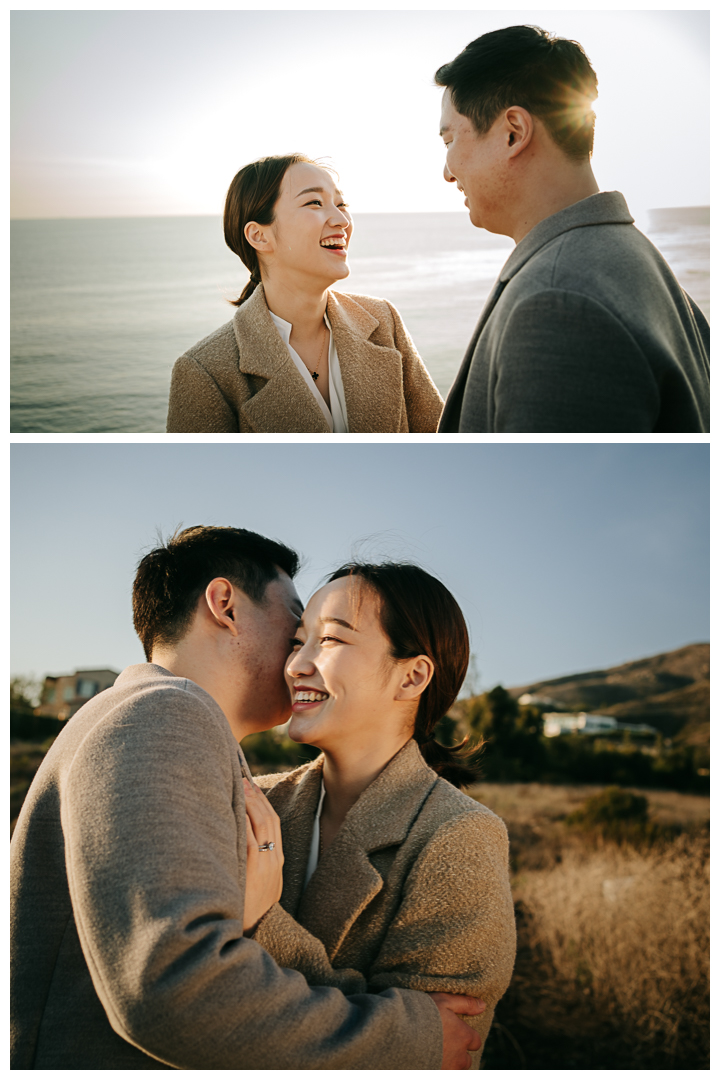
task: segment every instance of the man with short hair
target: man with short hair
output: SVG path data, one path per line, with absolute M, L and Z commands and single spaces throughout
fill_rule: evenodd
M 514 238 L 516 245 L 487 301 L 443 411 L 438 432 L 709 432 L 709 328 L 704 315 L 679 284 L 661 255 L 636 227 L 620 192 L 599 192 L 590 164 L 595 118 L 591 103 L 597 96 L 597 78 L 581 46 L 532 26 L 515 26 L 482 35 L 436 72 L 435 82 L 444 88 L 440 132 L 447 149 L 445 180 L 458 184 L 474 226 Z
M 277 1069 L 466 1068 L 481 1041 L 458 1014 L 477 1015 L 485 1007 L 474 998 L 399 989 L 349 997 L 330 987 L 310 987 L 299 973 L 282 969 L 250 936 L 256 920 L 246 905 L 245 762 L 237 742 L 246 735 L 284 722 L 291 710 L 283 670 L 302 607 L 292 582 L 299 559 L 287 546 L 241 529 L 195 527 L 182 532 L 141 559 L 134 586 L 134 621 L 149 662 L 127 668 L 112 687 L 92 699 L 70 720 L 49 751 L 31 787 L 18 820 L 12 847 L 12 1067 L 19 1069 Z

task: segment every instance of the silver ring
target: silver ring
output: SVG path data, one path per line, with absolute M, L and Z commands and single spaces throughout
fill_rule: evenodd
M 275 842 L 270 842 L 262 845 L 258 845 L 258 850 L 262 852 L 265 851 L 272 851 L 275 846 Z

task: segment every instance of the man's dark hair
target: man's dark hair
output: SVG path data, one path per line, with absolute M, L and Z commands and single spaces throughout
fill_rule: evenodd
M 296 552 L 281 543 L 240 528 L 194 526 L 175 533 L 169 540 L 145 555 L 139 563 L 133 587 L 133 613 L 134 625 L 148 661 L 156 644 L 176 644 L 189 629 L 200 598 L 210 581 L 217 577 L 225 577 L 257 604 L 262 604 L 268 583 L 278 578 L 278 567 L 293 578 L 299 569 L 299 558 Z
M 597 77 L 583 49 L 577 42 L 553 36 L 538 27 L 523 24 L 491 32 L 474 40 L 452 61 L 440 67 L 434 76 L 436 84 L 448 88 L 455 110 L 470 119 L 479 135 L 486 134 L 503 111 L 512 106 L 521 106 L 543 122 L 554 140 L 571 159 L 582 160 L 592 154 L 595 116 L 590 104 L 597 98 Z

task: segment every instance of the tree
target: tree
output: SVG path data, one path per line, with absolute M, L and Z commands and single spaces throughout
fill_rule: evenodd
M 541 768 L 544 758 L 544 748 L 541 741 L 542 727 L 542 718 L 539 710 L 531 706 L 520 707 L 515 698 L 499 685 L 472 701 L 469 706 L 467 717 L 471 730 L 485 739 L 487 744 L 485 761 L 487 779 L 520 780 L 534 779 Z
M 38 680 L 22 676 L 11 677 L 10 688 L 10 707 L 13 711 L 32 713 L 39 702 L 39 697 L 42 687 Z

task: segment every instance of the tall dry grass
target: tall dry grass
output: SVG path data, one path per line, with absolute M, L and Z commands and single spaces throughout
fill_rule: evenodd
M 562 789 L 550 789 L 545 800 L 540 786 L 492 791 L 486 784 L 483 791 L 472 792 L 493 809 L 502 810 L 510 831 L 513 872 L 513 888 L 518 924 L 518 958 L 511 988 L 499 1005 L 485 1056 L 484 1068 L 597 1068 L 707 1069 L 709 1065 L 709 847 L 702 806 L 695 797 L 665 799 L 658 817 L 685 829 L 675 840 L 636 847 L 604 841 L 597 835 L 582 835 L 564 826 L 563 815 L 576 808 L 591 789 L 571 788 L 562 804 Z
M 568 849 L 560 863 L 550 870 L 525 872 L 515 883 L 515 896 L 525 915 L 524 942 L 551 967 L 554 1002 L 548 1017 L 551 1028 L 558 1021 L 558 1007 L 569 997 L 586 997 L 588 1008 L 602 1014 L 605 1025 L 611 1024 L 623 1039 L 626 1051 L 640 1063 L 647 1057 L 678 1067 L 707 1053 L 709 1026 L 708 982 L 709 974 L 709 900 L 707 846 L 703 839 L 682 837 L 660 850 L 636 851 L 607 844 L 594 850 Z

